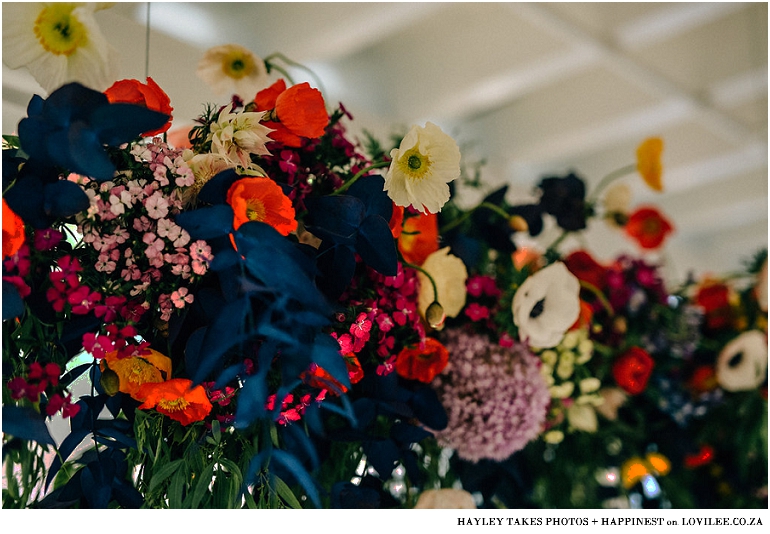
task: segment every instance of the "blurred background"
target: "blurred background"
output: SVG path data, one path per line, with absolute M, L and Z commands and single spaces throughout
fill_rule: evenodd
M 352 132 L 367 130 L 386 142 L 413 124 L 436 123 L 458 141 L 467 165 L 483 162 L 484 192 L 508 183 L 510 203 L 527 203 L 539 178 L 575 171 L 591 187 L 612 170 L 635 162 L 635 148 L 647 136 L 664 138 L 664 193 L 648 191 L 636 174 L 624 179 L 633 189 L 632 205 L 654 204 L 672 220 L 677 230 L 656 259 L 665 260 L 668 277 L 681 282 L 688 274 L 723 273 L 737 269 L 768 241 L 768 76 L 767 3 L 183 3 L 119 3 L 95 15 L 104 34 L 121 55 L 120 77 L 143 79 L 147 73 L 171 96 L 175 128 L 191 124 L 206 103 L 226 104 L 195 76 L 195 68 L 207 47 L 230 43 L 242 44 L 263 58 L 276 51 L 312 69 L 322 84 L 302 70 L 290 70 L 296 81 L 309 81 L 323 90 L 330 107 L 341 101 L 354 117 Z M 12 71 L 3 65 L 3 133 L 13 133 L 31 95 L 45 93 L 25 70 Z M 601 261 L 623 252 L 639 253 L 632 242 L 600 221 L 594 221 L 581 238 L 564 241 L 564 251 L 585 246 Z M 469 206 L 481 197 L 478 192 L 463 190 L 458 201 Z M 546 245 L 558 234 L 552 228 L 538 240 Z

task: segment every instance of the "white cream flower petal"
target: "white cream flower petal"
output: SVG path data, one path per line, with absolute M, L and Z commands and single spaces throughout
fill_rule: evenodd
M 450 248 L 446 247 L 430 254 L 421 267 L 429 273 L 436 283 L 438 294 L 438 302 L 442 306 L 447 317 L 456 317 L 461 311 L 465 305 L 467 296 L 466 283 L 468 275 L 466 266 L 460 258 L 449 253 Z M 418 297 L 418 310 L 424 318 L 426 311 L 434 300 L 434 291 L 429 279 L 422 273 L 418 271 L 418 278 L 420 286 Z
M 519 328 L 519 338 L 533 347 L 544 348 L 555 347 L 561 340 L 566 332 L 576 321 L 580 312 L 579 292 L 580 288 L 579 281 L 560 261 L 548 266 L 528 277 L 515 293 L 512 304 L 514 323 Z
M 752 330 L 743 333 L 725 345 L 718 357 L 716 365 L 716 379 L 720 386 L 727 391 L 735 392 L 755 389 L 764 383 L 767 377 L 768 355 L 768 346 L 767 336 L 759 330 Z
M 475 501 L 472 495 L 464 490 L 446 488 L 444 489 L 433 489 L 423 491 L 419 496 L 414 508 L 417 509 L 476 509 Z
M 33 30 L 36 18 L 44 7 L 44 3 L 36 2 L 25 3 L 19 2 L 3 4 L 2 38 L 3 42 L 3 61 L 9 68 L 14 69 L 20 68 L 37 59 L 42 55 L 46 53 L 36 38 Z
M 572 404 L 567 410 L 566 416 L 569 423 L 572 428 L 584 432 L 593 433 L 597 431 L 598 427 L 598 421 L 595 409 L 592 406 L 584 404 Z
M 424 213 L 437 213 L 450 198 L 448 183 L 460 176 L 460 152 L 454 140 L 433 123 L 428 122 L 425 127 L 413 126 L 404 138 L 397 149 L 393 149 L 390 154 L 392 161 L 385 177 L 384 189 L 396 205 L 406 207 L 410 206 Z
M 244 98 L 253 98 L 256 93 L 269 85 L 269 78 L 264 60 L 246 48 L 235 44 L 227 44 L 214 47 L 207 50 L 199 62 L 195 73 L 217 94 L 223 95 L 230 91 Z

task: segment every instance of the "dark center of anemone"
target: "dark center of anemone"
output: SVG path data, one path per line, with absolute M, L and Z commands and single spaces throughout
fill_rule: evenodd
M 729 359 L 727 363 L 728 367 L 733 368 L 734 368 L 740 365 L 743 359 L 743 352 L 738 352 Z
M 407 162 L 408 165 L 411 169 L 415 170 L 419 169 L 422 165 L 422 161 L 420 157 L 415 155 L 410 155 Z
M 233 71 L 238 71 L 243 70 L 245 66 L 244 62 L 240 59 L 237 59 L 232 62 L 231 67 Z
M 544 303 L 545 299 L 543 298 L 536 303 L 530 312 L 529 316 L 532 320 L 536 318 L 542 314 L 544 310 Z

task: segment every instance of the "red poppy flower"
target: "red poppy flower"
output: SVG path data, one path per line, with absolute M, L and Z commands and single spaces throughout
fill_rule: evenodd
M 158 129 L 145 132 L 143 135 L 148 137 L 161 134 L 167 131 L 171 125 L 171 116 L 173 109 L 170 104 L 170 98 L 157 84 L 151 77 L 148 77 L 146 85 L 135 79 L 128 79 L 117 81 L 104 92 L 110 103 L 127 103 L 140 105 L 152 110 L 169 115 L 169 120 L 164 126 Z
M 24 222 L 8 205 L 4 198 L 2 201 L 2 248 L 3 258 L 15 255 L 19 251 L 25 240 Z
M 301 378 L 309 385 L 321 389 L 325 389 L 334 394 L 341 394 L 347 392 L 347 388 L 343 385 L 324 369 L 316 364 L 312 364 L 308 371 L 302 374 Z M 351 352 L 343 357 L 348 371 L 348 374 L 351 384 L 356 384 L 363 378 L 364 374 L 363 370 L 355 354 Z
M 398 248 L 405 261 L 412 264 L 420 266 L 424 263 L 428 256 L 439 249 L 438 223 L 436 214 L 419 214 L 419 215 L 407 218 L 403 224 L 403 229 L 398 241 Z
M 655 249 L 661 246 L 666 237 L 673 231 L 673 226 L 659 211 L 651 207 L 642 207 L 631 214 L 625 227 L 626 233 L 638 243 L 643 249 Z
M 695 296 L 695 303 L 703 309 L 705 314 L 705 321 L 708 328 L 713 329 L 719 329 L 730 325 L 733 315 L 732 308 L 730 302 L 730 288 L 725 284 L 718 282 L 705 282 L 698 290 Z
M 714 460 L 715 454 L 714 448 L 707 444 L 703 444 L 698 451 L 694 453 L 686 454 L 684 458 L 684 466 L 689 469 L 693 469 L 710 463 Z
M 713 365 L 701 365 L 701 366 L 696 367 L 687 383 L 688 386 L 694 393 L 699 394 L 714 390 L 718 385 L 716 378 L 716 372 Z
M 599 263 L 587 252 L 582 250 L 578 250 L 571 253 L 567 256 L 563 260 L 568 269 L 580 280 L 588 283 L 600 290 L 604 289 L 606 282 L 607 269 Z
M 613 365 L 612 372 L 616 382 L 623 390 L 632 395 L 636 395 L 642 393 L 646 387 L 654 366 L 654 361 L 647 352 L 639 347 L 632 347 L 617 359 Z
M 283 235 L 287 235 L 298 228 L 295 218 L 295 211 L 290 200 L 283 192 L 280 186 L 270 179 L 263 177 L 247 177 L 236 181 L 232 184 L 227 193 L 226 201 L 234 210 L 234 229 L 249 221 L 260 221 L 270 225 Z
M 149 383 L 142 385 L 137 396 L 145 401 L 138 408 L 143 410 L 154 409 L 186 426 L 193 422 L 202 420 L 212 411 L 212 406 L 207 396 L 204 388 L 200 385 L 191 388 L 192 380 L 178 378 L 156 383 Z
M 284 80 L 280 79 L 271 86 L 257 93 L 255 101 L 258 111 L 271 111 L 263 125 L 275 130 L 269 134 L 270 138 L 287 146 L 294 147 L 301 146 L 302 138 L 316 138 L 322 136 L 329 121 L 322 94 L 305 82 L 287 88 Z
M 417 380 L 424 383 L 430 383 L 436 375 L 440 373 L 446 366 L 449 358 L 449 354 L 446 348 L 438 341 L 432 338 L 426 338 L 424 348 L 417 347 L 405 348 L 398 354 L 395 365 L 395 369 L 398 375 L 404 378 L 412 380 Z

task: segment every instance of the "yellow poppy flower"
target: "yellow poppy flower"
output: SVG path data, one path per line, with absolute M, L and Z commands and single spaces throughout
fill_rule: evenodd
M 663 190 L 662 179 L 662 169 L 661 156 L 664 146 L 662 139 L 658 138 L 648 138 L 641 143 L 637 149 L 637 168 L 645 183 L 653 190 L 659 192 Z
M 149 383 L 158 383 L 167 380 L 171 374 L 172 367 L 170 358 L 154 350 L 150 350 L 150 352 L 141 356 L 132 356 L 125 358 L 118 358 L 117 352 L 107 353 L 101 364 L 103 373 L 107 368 L 118 376 L 118 391 L 128 394 L 137 400 L 144 400 L 137 396 L 142 385 Z

